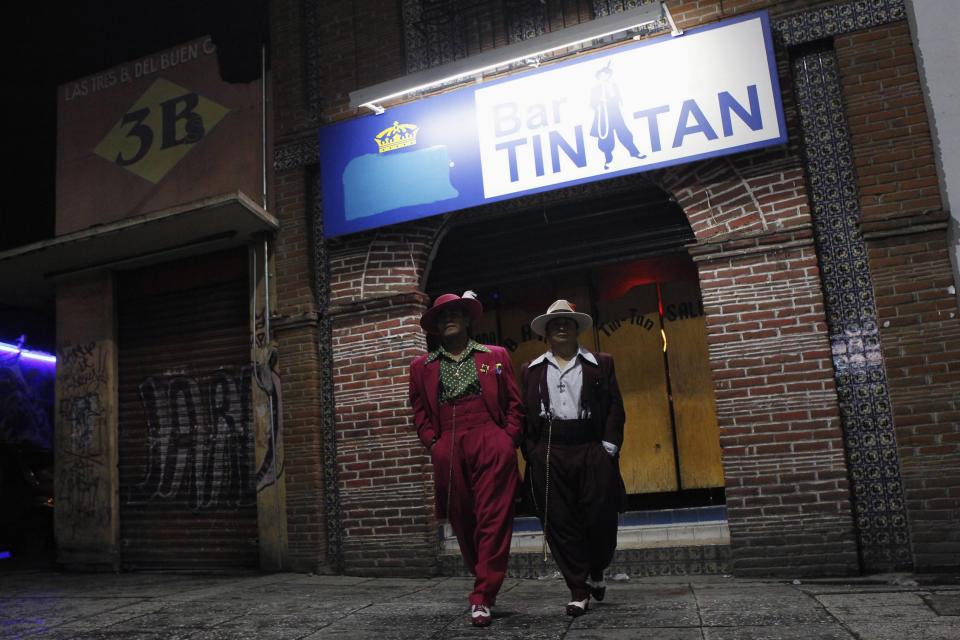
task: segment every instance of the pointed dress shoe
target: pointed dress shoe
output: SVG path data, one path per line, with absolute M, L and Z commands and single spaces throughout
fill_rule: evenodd
M 573 600 L 566 605 L 566 615 L 573 617 L 578 617 L 586 613 L 589 606 L 589 596 L 581 601 Z
M 471 609 L 471 621 L 473 626 L 482 627 L 490 626 L 492 619 L 492 615 L 489 606 L 474 604 Z
M 595 583 L 587 580 L 587 586 L 590 592 L 592 598 L 599 602 L 605 599 L 606 585 L 605 581 L 600 581 Z

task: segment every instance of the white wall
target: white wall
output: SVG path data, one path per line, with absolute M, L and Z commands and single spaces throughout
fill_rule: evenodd
M 956 0 L 906 0 L 906 6 L 928 109 L 941 187 L 944 208 L 950 212 L 950 228 L 948 234 L 951 250 L 955 288 L 960 288 L 960 2 Z M 960 291 L 955 292 L 960 305 Z

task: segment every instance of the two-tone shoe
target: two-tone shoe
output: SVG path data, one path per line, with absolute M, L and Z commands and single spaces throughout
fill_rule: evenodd
M 589 580 L 587 582 L 587 587 L 590 592 L 590 596 L 595 600 L 599 602 L 604 600 L 606 591 L 606 584 L 604 580 L 597 582 L 593 582 Z
M 589 596 L 582 600 L 571 600 L 566 606 L 566 614 L 571 617 L 579 617 L 586 613 L 586 612 L 589 607 Z
M 471 606 L 471 622 L 473 626 L 481 627 L 485 627 L 490 625 L 492 621 L 492 614 L 489 606 L 481 604 L 476 604 Z

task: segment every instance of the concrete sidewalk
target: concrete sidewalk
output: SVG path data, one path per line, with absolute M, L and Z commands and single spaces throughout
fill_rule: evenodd
M 292 574 L 213 576 L 154 574 L 60 574 L 42 570 L 4 571 L 0 565 L 0 638 L 191 640 L 341 638 L 353 640 L 395 640 L 429 638 L 545 639 L 770 640 L 919 640 L 960 638 L 960 583 L 936 584 L 899 578 L 849 583 L 797 583 L 713 577 L 648 578 L 610 584 L 605 602 L 592 604 L 588 614 L 574 620 L 563 615 L 568 593 L 559 579 L 523 580 L 509 579 L 502 590 L 492 626 L 476 630 L 469 625 L 465 598 L 471 581 L 465 578 L 397 579 Z

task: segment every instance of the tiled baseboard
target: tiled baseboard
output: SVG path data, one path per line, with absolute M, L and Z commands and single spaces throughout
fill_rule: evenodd
M 617 549 L 612 563 L 607 572 L 608 578 L 621 573 L 632 577 L 711 575 L 730 573 L 730 545 L 705 545 L 701 546 L 667 547 L 636 549 Z M 557 567 L 550 555 L 546 561 L 542 553 L 511 553 L 508 570 L 508 576 L 519 578 L 544 578 L 556 575 Z M 441 559 L 441 575 L 462 576 L 469 575 L 459 554 L 442 554 Z
M 729 528 L 726 522 L 703 522 L 687 524 L 660 524 L 637 526 L 621 526 L 618 532 L 618 548 L 623 549 L 700 546 L 707 545 L 729 545 Z M 511 543 L 511 553 L 536 552 L 542 550 L 542 533 L 538 527 L 535 531 L 515 530 Z M 454 553 L 458 550 L 455 538 L 445 539 L 445 552 Z
M 634 577 L 682 575 L 716 575 L 730 572 L 729 528 L 726 519 L 726 512 L 723 506 L 625 513 L 621 515 L 618 536 L 618 548 L 608 572 L 610 576 L 624 574 Z M 517 518 L 514 525 L 509 571 L 511 577 L 537 578 L 552 575 L 558 570 L 551 557 L 544 560 L 542 534 L 539 522 L 534 518 Z M 443 575 L 467 575 L 455 538 L 447 525 L 442 535 L 441 571 Z

